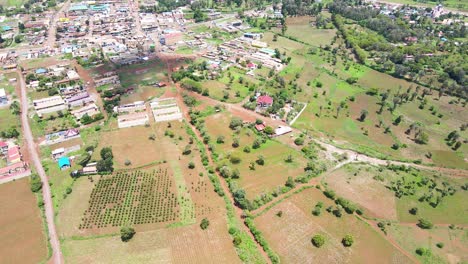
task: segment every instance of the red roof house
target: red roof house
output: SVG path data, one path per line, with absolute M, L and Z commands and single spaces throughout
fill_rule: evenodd
M 271 106 L 273 103 L 273 98 L 267 95 L 262 95 L 264 96 L 259 96 L 257 99 L 257 105 L 258 105 L 265 108 Z
M 0 141 L 0 154 L 6 154 L 8 150 L 8 144 L 6 142 Z
M 18 146 L 14 146 L 14 147 L 9 148 L 7 153 L 8 158 L 8 162 L 11 164 L 16 163 L 21 161 L 21 154 Z
M 264 130 L 266 126 L 265 125 L 264 123 L 260 124 L 256 124 L 255 126 L 256 130 L 260 132 Z

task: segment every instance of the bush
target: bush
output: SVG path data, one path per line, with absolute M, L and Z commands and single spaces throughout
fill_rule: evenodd
M 237 236 L 235 236 L 233 240 L 234 247 L 235 245 L 236 247 L 240 245 L 242 242 L 242 241 L 241 237 Z
M 202 220 L 200 224 L 200 228 L 203 230 L 207 229 L 210 223 L 208 219 L 206 218 L 202 219 Z
M 41 190 L 42 188 L 42 182 L 39 176 L 35 174 L 34 173 L 31 177 L 30 182 L 30 187 L 31 191 L 35 193 Z
M 418 213 L 418 208 L 416 207 L 414 207 L 410 209 L 409 212 L 410 214 L 415 215 Z
M 121 235 L 121 240 L 124 242 L 126 242 L 133 238 L 136 232 L 135 232 L 134 228 L 130 227 L 122 227 L 120 231 Z
M 131 165 L 131 161 L 127 159 L 126 159 L 124 163 L 126 165 L 124 166 L 128 166 Z
M 239 157 L 235 155 L 231 155 L 230 158 L 230 162 L 233 164 L 237 164 L 241 162 L 241 161 L 240 157 Z
M 436 244 L 437 247 L 442 249 L 444 247 L 444 243 L 440 242 Z
M 295 139 L 294 142 L 295 144 L 299 146 L 299 145 L 303 145 L 304 143 L 304 139 L 303 137 L 299 137 Z
M 333 200 L 336 198 L 336 195 L 334 191 L 332 190 L 327 190 L 329 189 L 323 191 L 323 192 L 325 196 Z
M 417 252 L 415 253 L 421 256 L 427 256 L 431 255 L 431 253 L 430 249 L 424 248 L 417 248 L 415 252 Z
M 322 247 L 325 243 L 325 239 L 322 235 L 318 234 L 313 236 L 311 241 L 314 246 L 318 248 Z
M 195 167 L 195 163 L 191 161 L 190 163 L 189 161 L 188 168 L 190 169 L 194 169 Z
M 251 148 L 249 146 L 245 146 L 243 150 L 245 153 L 250 153 L 251 152 Z
M 418 220 L 418 222 L 417 226 L 421 228 L 422 229 L 432 229 L 433 227 L 433 223 L 426 219 L 422 219 L 422 218 Z
M 349 234 L 347 234 L 342 240 L 342 244 L 346 247 L 351 247 L 354 242 L 353 236 Z

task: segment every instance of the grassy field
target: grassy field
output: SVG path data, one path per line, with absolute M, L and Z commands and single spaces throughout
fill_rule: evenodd
M 445 0 L 441 1 L 444 7 L 449 9 L 451 10 L 455 10 L 468 11 L 468 5 L 466 2 L 459 0 Z M 440 2 L 432 1 L 426 1 L 406 0 L 389 0 L 385 2 L 388 2 L 412 5 L 433 7 L 439 3 Z
M 0 185 L 0 212 L 2 216 L 0 220 L 0 233 L 9 243 L 0 248 L 0 263 L 38 263 L 45 260 L 47 256 L 47 244 L 39 209 L 37 205 L 37 201 L 35 196 L 30 190 L 28 177 L 18 180 Z
M 21 134 L 20 123 L 20 119 L 16 116 L 11 113 L 8 106 L 0 106 L 0 131 L 2 131 L 12 127 L 16 127 Z M 17 73 L 6 73 L 0 75 L 0 84 L 2 88 L 4 88 L 10 101 L 18 99 L 15 90 L 15 84 L 11 84 L 8 80 L 11 78 L 17 78 Z
M 161 262 L 185 263 L 189 262 L 218 263 L 235 263 L 239 261 L 227 230 L 226 208 L 223 201 L 213 190 L 201 162 L 200 155 L 196 144 L 191 144 L 183 122 L 153 124 L 149 127 L 138 127 L 116 130 L 97 132 L 90 130 L 83 133 L 83 142 L 93 142 L 97 138 L 98 145 L 96 153 L 104 146 L 112 146 L 116 167 L 125 171 L 126 177 L 133 187 L 129 189 L 124 186 L 114 185 L 121 191 L 103 190 L 108 187 L 103 180 L 107 181 L 115 176 L 103 176 L 82 177 L 73 182 L 73 192 L 62 201 L 57 219 L 59 234 L 63 241 L 63 251 L 67 263 L 80 263 L 89 259 L 102 263 L 122 263 L 130 261 L 141 263 L 152 263 L 156 258 Z M 176 218 L 159 222 L 144 223 L 134 222 L 138 234 L 129 242 L 124 244 L 116 234 L 122 221 L 112 220 L 110 226 L 102 226 L 97 221 L 92 229 L 79 228 L 83 223 L 85 211 L 92 208 L 88 206 L 97 202 L 97 197 L 114 193 L 113 205 L 108 203 L 108 208 L 116 208 L 120 206 L 129 221 L 142 210 L 149 197 L 157 197 L 169 191 L 169 199 L 156 207 L 157 214 L 174 210 Z M 168 170 L 167 176 L 171 186 L 150 189 L 151 182 L 135 175 L 136 168 L 143 165 L 151 166 L 140 171 L 150 172 L 154 169 Z M 202 231 L 199 226 L 200 220 L 206 217 L 210 222 L 209 229 Z M 191 145 L 191 153 L 187 155 L 181 155 L 186 145 Z M 107 217 L 115 218 L 112 212 L 94 220 L 105 221 Z M 187 165 L 191 161 L 195 163 L 195 169 L 189 169 Z M 170 205 L 167 201 L 176 198 L 176 206 Z M 156 140 L 147 139 L 150 133 L 155 133 Z M 129 166 L 124 165 L 125 158 L 133 163 Z M 147 165 L 156 161 L 161 161 L 160 165 Z M 117 254 L 108 255 L 109 250 L 116 250 Z M 163 176 L 157 176 L 154 180 L 161 182 Z M 146 190 L 144 196 L 139 190 L 140 186 Z M 140 206 L 131 208 L 134 203 Z M 169 130 L 173 136 L 166 135 Z M 113 221 L 118 226 L 112 226 Z
M 202 85 L 203 89 L 208 89 L 210 97 L 221 101 L 225 101 L 229 103 L 237 103 L 241 101 L 253 92 L 254 88 L 250 89 L 248 88 L 252 87 L 260 82 L 258 80 L 250 76 L 246 75 L 246 72 L 240 69 L 236 68 L 229 68 L 227 71 L 223 72 L 222 77 L 216 80 L 208 80 L 203 82 Z M 231 83 L 230 78 L 234 79 Z
M 287 29 L 285 35 L 292 37 L 306 43 L 316 46 L 322 46 L 329 45 L 336 33 L 336 29 L 318 29 L 314 26 L 310 25 L 315 21 L 315 18 L 307 17 L 289 17 L 286 19 Z M 279 34 L 280 29 L 276 29 Z
M 117 70 L 121 84 L 125 88 L 134 88 L 133 92 L 125 96 L 121 100 L 123 104 L 127 103 L 131 103 L 135 101 L 145 101 L 152 97 L 157 97 L 164 93 L 165 89 L 163 88 L 158 88 L 152 85 L 162 81 L 167 83 L 168 79 L 166 73 L 167 69 L 165 64 L 157 59 L 146 63 L 123 67 Z
M 319 190 L 312 188 L 295 195 L 276 205 L 260 216 L 255 219 L 255 224 L 269 242 L 272 248 L 279 254 L 282 263 L 304 263 L 312 261 L 319 263 L 329 262 L 338 263 L 410 263 L 409 259 L 402 254 L 382 237 L 382 235 L 354 216 L 345 214 L 340 219 L 325 211 L 327 207 L 333 205 Z M 325 238 L 325 244 L 320 248 L 315 248 L 311 242 L 311 237 L 317 234 L 322 234 Z M 354 238 L 354 244 L 348 249 L 341 244 L 341 239 L 347 234 L 351 234 Z M 319 201 L 325 203 L 320 216 L 315 216 L 310 213 Z M 281 211 L 281 218 L 276 214 Z
M 447 227 L 439 227 L 429 230 L 423 230 L 415 226 L 392 224 L 388 229 L 391 236 L 395 238 L 398 243 L 406 250 L 416 257 L 423 263 L 462 263 L 468 261 L 468 254 L 466 250 L 468 234 L 467 231 L 460 228 L 451 229 Z M 421 256 L 416 253 L 416 248 L 425 248 L 431 251 L 431 255 Z M 444 247 L 440 248 L 435 244 L 442 243 Z
M 468 168 L 468 164 L 464 161 L 468 148 L 465 143 L 455 152 L 444 140 L 450 131 L 460 130 L 460 124 L 467 123 L 462 103 L 456 98 L 444 94 L 440 99 L 436 91 L 424 96 L 416 85 L 373 70 L 349 61 L 345 63 L 339 57 L 335 62 L 330 52 L 313 48 L 319 45 L 315 38 L 311 38 L 311 47 L 279 36 L 276 42 L 272 41 L 272 33 L 266 33 L 263 39 L 273 48 L 277 48 L 291 58 L 291 62 L 278 74 L 285 79 L 287 94 L 294 99 L 309 102 L 307 108 L 294 125 L 298 129 L 311 131 L 313 135 L 329 139 L 332 143 L 364 153 L 386 159 L 415 160 L 440 166 Z M 429 137 L 426 144 L 415 143 L 414 133 L 406 134 L 406 130 L 415 122 L 420 122 L 421 130 Z M 393 97 L 398 94 L 406 93 L 410 95 L 418 88 L 417 96 L 400 104 L 394 109 Z M 380 114 L 381 93 L 388 93 L 389 95 Z M 364 121 L 358 120 L 363 110 L 368 111 Z M 278 89 L 271 87 L 264 87 L 267 92 L 276 93 Z M 268 78 L 266 71 L 256 70 L 258 75 Z M 392 123 L 401 114 L 403 120 L 397 125 Z M 355 78 L 356 83 L 352 84 L 347 83 L 347 78 Z M 376 95 L 369 94 L 369 89 L 376 89 Z M 466 131 L 458 131 L 464 137 L 468 136 Z M 290 82 L 296 83 L 298 88 L 294 89 Z
M 416 222 L 419 218 L 429 219 L 435 223 L 450 224 L 467 224 L 467 220 L 463 213 L 468 209 L 464 202 L 468 197 L 467 192 L 460 187 L 464 184 L 466 184 L 466 180 L 449 178 L 434 172 L 413 170 L 409 171 L 397 171 L 366 165 L 348 165 L 328 175 L 325 179 L 327 186 L 336 191 L 337 195 L 344 197 L 362 206 L 367 216 L 391 220 L 398 220 L 404 222 Z M 401 182 L 402 189 L 413 190 L 415 192 L 399 197 L 394 189 Z M 453 195 L 442 196 L 441 192 L 450 187 L 456 190 Z M 441 191 L 434 191 L 423 182 L 433 183 L 437 186 L 433 189 Z M 410 209 L 415 207 L 418 209 L 417 215 L 413 215 L 409 213 Z M 420 201 L 420 197 L 431 195 L 431 197 L 424 201 Z M 434 207 L 434 203 L 437 197 L 441 197 L 441 201 Z
M 226 164 L 230 166 L 234 169 L 238 169 L 240 173 L 240 179 L 235 180 L 246 191 L 248 199 L 254 199 L 262 194 L 271 192 L 284 185 L 289 176 L 295 178 L 303 174 L 307 160 L 298 152 L 294 149 L 279 142 L 274 140 L 270 140 L 257 149 L 251 149 L 251 153 L 245 153 L 243 150 L 245 146 L 251 146 L 256 137 L 253 130 L 245 128 L 237 135 L 229 128 L 230 116 L 224 112 L 207 117 L 206 124 L 209 133 L 214 143 L 219 135 L 225 136 L 225 144 L 215 144 L 215 152 L 219 154 L 218 165 Z M 254 163 L 258 156 L 263 156 L 265 160 L 265 165 L 261 166 L 259 165 L 255 166 L 255 170 L 251 170 L 249 167 L 252 162 Z M 231 164 L 229 161 L 231 156 L 236 156 L 240 158 L 241 162 L 237 164 Z M 240 144 L 237 148 L 232 147 L 233 138 L 239 138 Z M 293 161 L 290 163 L 285 162 L 288 155 L 292 156 Z

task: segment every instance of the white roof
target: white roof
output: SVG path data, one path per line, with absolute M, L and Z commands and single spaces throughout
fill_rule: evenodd
M 275 134 L 279 136 L 280 135 L 282 135 L 290 132 L 293 130 L 290 127 L 286 126 L 277 126 L 279 127 L 275 129 Z
M 1 88 L 0 89 L 0 97 L 6 97 L 6 94 L 5 89 Z
M 52 155 L 63 153 L 65 152 L 65 149 L 62 147 L 63 148 L 59 148 L 52 151 Z

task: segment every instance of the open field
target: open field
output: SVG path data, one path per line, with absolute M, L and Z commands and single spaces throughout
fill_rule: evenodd
M 336 29 L 318 29 L 310 24 L 315 22 L 315 18 L 307 17 L 287 17 L 286 22 L 288 28 L 285 34 L 301 41 L 315 46 L 322 46 L 329 45 L 336 33 Z M 279 28 L 277 32 L 280 32 Z
M 466 249 L 468 246 L 468 235 L 467 231 L 460 228 L 451 229 L 447 227 L 436 227 L 430 230 L 423 230 L 415 226 L 393 224 L 388 228 L 390 236 L 394 237 L 397 242 L 405 249 L 416 257 L 423 263 L 463 263 L 468 261 L 468 254 Z M 416 252 L 416 248 L 425 248 L 431 250 L 431 256 L 419 256 Z M 442 242 L 444 247 L 440 248 L 435 245 Z
M 90 259 L 102 263 L 124 263 L 130 261 L 141 263 L 154 263 L 155 259 L 163 263 L 185 263 L 189 262 L 206 263 L 238 263 L 238 258 L 227 230 L 226 210 L 222 199 L 214 191 L 202 165 L 196 145 L 191 145 L 191 152 L 188 156 L 181 153 L 185 146 L 191 144 L 183 122 L 153 124 L 149 127 L 137 127 L 103 132 L 97 148 L 112 146 L 116 166 L 124 170 L 111 176 L 102 176 L 81 177 L 73 183 L 73 192 L 62 202 L 57 219 L 59 234 L 64 239 L 63 250 L 67 263 L 82 263 Z M 114 234 L 119 232 L 119 227 L 127 220 L 133 223 L 137 232 L 136 236 L 128 243 L 121 242 L 119 237 Z M 201 219 L 206 217 L 210 222 L 208 230 L 201 230 L 199 226 Z M 161 165 L 149 164 L 148 168 L 138 170 L 132 169 L 156 161 L 161 161 Z M 137 221 L 137 215 L 145 215 L 151 218 L 149 222 Z M 94 141 L 95 132 L 84 135 L 84 141 Z M 90 229 L 83 228 L 83 221 L 92 222 Z M 131 166 L 124 166 L 123 162 L 127 158 L 132 161 Z M 187 165 L 191 160 L 195 163 L 195 169 L 189 169 Z M 155 133 L 156 140 L 150 140 L 147 133 Z M 157 215 L 170 216 L 157 221 Z M 165 135 L 165 131 L 171 131 L 173 136 Z M 116 251 L 112 256 L 108 255 L 109 250 Z M 153 169 L 162 173 L 152 174 Z M 95 209 L 108 208 L 105 212 Z M 111 132 L 114 139 L 102 140 L 111 137 Z M 142 139 L 141 145 L 136 139 Z M 147 210 L 153 204 L 155 208 Z M 136 146 L 130 142 L 137 142 Z
M 396 201 L 394 193 L 386 188 L 383 184 L 373 179 L 377 172 L 373 170 L 354 166 L 352 165 L 347 165 L 328 175 L 324 180 L 329 188 L 335 191 L 337 195 L 345 198 L 358 204 L 364 208 L 366 215 L 373 217 L 382 218 L 392 220 L 397 220 Z M 357 171 L 358 173 L 354 175 Z
M 63 251 L 65 259 L 68 263 L 82 263 L 91 261 L 102 263 L 156 263 L 198 263 L 240 263 L 228 235 L 224 217 L 218 217 L 210 218 L 210 227 L 206 230 L 201 230 L 198 225 L 193 225 L 184 227 L 160 229 L 151 231 L 138 232 L 130 242 L 126 243 L 122 243 L 119 236 L 114 236 L 76 240 L 72 239 L 66 239 L 63 244 Z
M 318 190 L 313 188 L 306 190 L 287 199 L 255 219 L 255 224 L 269 242 L 271 246 L 279 255 L 283 263 L 323 263 L 327 262 L 342 263 L 412 263 L 409 259 L 390 244 L 378 233 L 369 226 L 354 216 L 345 214 L 340 219 L 325 211 L 326 207 L 334 204 Z M 322 234 L 325 238 L 325 245 L 320 248 L 314 247 L 311 242 L 311 237 L 317 234 Z M 354 238 L 354 244 L 348 249 L 341 244 L 341 240 L 345 234 L 351 234 Z M 320 216 L 315 216 L 310 213 L 319 201 L 325 203 Z M 282 211 L 282 217 L 277 216 L 278 211 Z
M 468 209 L 464 202 L 468 197 L 467 192 L 460 187 L 466 183 L 466 179 L 452 179 L 433 172 L 412 170 L 408 171 L 392 170 L 366 165 L 348 165 L 326 176 L 325 181 L 330 188 L 334 190 L 337 194 L 362 206 L 366 215 L 373 217 L 391 220 L 398 220 L 404 222 L 415 222 L 421 218 L 428 219 L 435 223 L 450 224 L 468 224 L 465 213 Z M 411 208 L 417 208 L 418 212 L 415 216 L 409 213 Z M 455 190 L 453 194 L 449 194 L 451 189 Z M 435 188 L 430 187 L 435 184 Z M 428 197 L 423 199 L 420 197 Z
M 245 146 L 251 146 L 253 142 L 257 137 L 252 129 L 245 128 L 237 135 L 229 128 L 230 116 L 224 112 L 207 117 L 206 122 L 207 129 L 214 143 L 217 137 L 221 135 L 225 137 L 225 143 L 221 144 L 214 144 L 215 151 L 219 154 L 218 165 L 227 164 L 234 169 L 238 169 L 240 173 L 240 179 L 235 180 L 246 191 L 248 199 L 254 199 L 262 194 L 271 192 L 283 186 L 289 176 L 295 178 L 303 174 L 307 160 L 298 151 L 275 140 L 269 140 L 258 149 L 251 149 L 250 154 L 243 151 Z M 258 156 L 263 156 L 265 160 L 265 165 L 256 165 L 254 171 L 249 168 L 250 164 L 255 162 Z M 237 164 L 230 164 L 229 159 L 233 156 L 239 157 L 242 161 Z M 235 148 L 231 146 L 234 138 L 238 138 L 240 143 L 239 147 Z M 284 161 L 291 155 L 293 160 L 290 164 Z
M 259 82 L 258 80 L 250 76 L 246 75 L 246 72 L 240 69 L 234 68 L 230 68 L 229 70 L 225 71 L 221 77 L 216 80 L 208 80 L 203 82 L 202 85 L 203 89 L 208 89 L 209 96 L 217 100 L 224 101 L 231 103 L 237 103 L 241 101 L 251 93 L 253 93 L 253 85 L 257 85 Z
M 273 48 L 277 48 L 291 58 L 291 62 L 278 74 L 285 79 L 286 91 L 290 97 L 299 101 L 307 100 L 309 104 L 294 126 L 299 129 L 311 131 L 313 135 L 327 138 L 335 144 L 377 157 L 406 160 L 420 160 L 425 163 L 431 163 L 441 166 L 461 168 L 468 168 L 468 164 L 464 161 L 468 148 L 465 143 L 456 151 L 446 144 L 445 139 L 450 131 L 459 130 L 461 125 L 468 121 L 463 114 L 464 108 L 458 99 L 444 94 L 440 99 L 436 91 L 423 96 L 421 88 L 413 99 L 404 101 L 394 109 L 393 96 L 404 93 L 411 94 L 417 89 L 417 85 L 348 61 L 347 67 L 339 57 L 336 63 L 332 63 L 333 59 L 330 52 L 318 50 L 311 53 L 302 44 L 281 37 L 275 42 L 270 39 L 271 35 L 267 33 L 263 39 Z M 405 133 L 414 122 L 420 122 L 421 131 L 427 134 L 427 143 L 416 143 L 414 133 Z M 388 93 L 388 98 L 380 114 L 381 93 Z M 358 120 L 363 110 L 367 111 L 365 121 Z M 277 93 L 275 87 L 265 87 L 266 92 Z M 346 80 L 351 77 L 356 78 L 356 83 L 350 85 Z M 267 78 L 267 72 L 257 70 L 257 74 Z M 400 124 L 393 123 L 398 116 L 402 116 Z M 377 88 L 375 95 L 368 92 L 371 88 Z M 467 136 L 467 131 L 459 131 L 463 138 Z M 290 85 L 291 81 L 297 83 L 297 89 Z
M 0 250 L 0 263 L 38 263 L 46 259 L 47 255 L 47 248 L 45 235 L 39 209 L 37 205 L 37 201 L 35 196 L 30 190 L 28 177 L 15 181 L 0 185 L 0 215 L 2 216 L 0 220 L 0 233 L 5 243 Z

